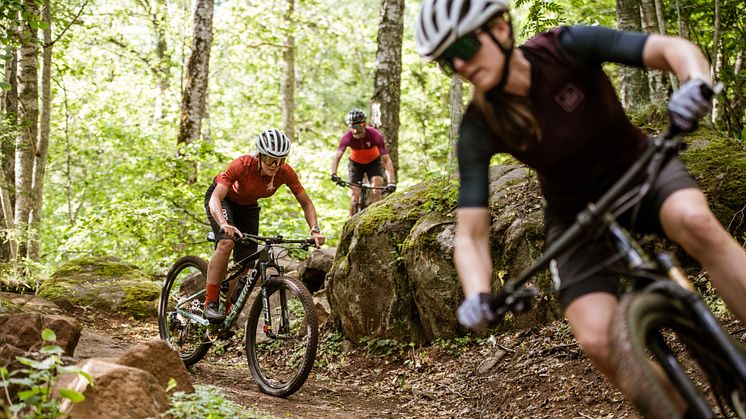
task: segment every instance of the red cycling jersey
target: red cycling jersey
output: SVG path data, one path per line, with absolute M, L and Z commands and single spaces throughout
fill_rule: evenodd
M 286 163 L 282 164 L 274 177 L 261 175 L 259 171 L 259 158 L 251 155 L 244 155 L 232 161 L 225 172 L 218 174 L 214 179 L 216 183 L 224 185 L 228 188 L 227 199 L 240 205 L 248 205 L 255 204 L 259 199 L 268 197 L 273 195 L 281 185 L 286 184 L 295 196 L 303 193 L 304 189 L 292 167 Z

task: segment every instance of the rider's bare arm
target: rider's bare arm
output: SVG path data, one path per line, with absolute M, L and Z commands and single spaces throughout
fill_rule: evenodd
M 318 219 L 314 204 L 309 196 L 305 191 L 295 196 L 303 210 L 305 218 L 311 230 L 311 234 L 315 241 L 317 246 L 318 247 L 324 244 L 325 238 L 320 231 L 315 231 L 314 227 L 318 227 Z
M 388 181 L 390 183 L 396 183 L 396 177 L 394 171 L 393 164 L 389 154 L 382 155 L 382 160 Z
M 462 286 L 466 297 L 480 293 L 490 293 L 492 262 L 489 247 L 490 215 L 488 208 L 478 207 L 467 207 L 457 209 L 457 222 L 454 252 L 454 259 Z
M 675 73 L 681 82 L 696 78 L 700 79 L 711 85 L 709 65 L 707 61 L 698 47 L 684 38 L 651 34 L 648 39 L 643 50 L 643 62 L 646 67 Z

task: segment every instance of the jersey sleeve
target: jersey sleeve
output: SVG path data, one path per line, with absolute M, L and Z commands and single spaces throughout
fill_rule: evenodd
M 297 196 L 304 192 L 304 188 L 301 183 L 295 171 L 294 171 L 290 165 L 284 164 L 287 169 L 284 175 L 283 183 L 287 185 L 293 194 L 293 195 Z
M 648 37 L 646 33 L 620 31 L 598 26 L 568 26 L 562 28 L 559 37 L 560 46 L 577 62 L 599 64 L 605 62 L 613 62 L 638 67 L 643 67 L 643 49 Z
M 219 174 L 215 179 L 216 183 L 221 184 L 229 188 L 233 185 L 233 183 L 239 179 L 244 167 L 240 157 L 232 161 L 224 172 Z
M 351 135 L 349 131 L 344 135 L 342 136 L 339 142 L 338 151 L 344 152 L 346 149 L 350 144 Z
M 473 108 L 468 108 L 461 125 L 457 149 L 460 178 L 460 183 L 458 197 L 458 207 L 487 207 L 489 192 L 489 166 L 491 157 L 494 153 L 491 139 L 484 133 L 489 133 L 489 129 Z

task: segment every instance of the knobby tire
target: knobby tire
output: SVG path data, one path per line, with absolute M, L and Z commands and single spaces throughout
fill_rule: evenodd
M 733 406 L 729 395 L 722 394 L 724 388 L 733 385 L 727 382 L 724 387 L 722 380 L 739 379 L 731 377 L 729 362 L 726 358 L 719 356 L 721 352 L 710 342 L 704 342 L 697 325 L 688 316 L 681 301 L 656 293 L 627 294 L 620 303 L 610 329 L 610 354 L 620 385 L 642 415 L 647 418 L 668 418 L 681 416 L 659 380 L 648 351 L 651 346 L 650 336 L 663 329 L 671 330 L 677 335 L 677 339 L 687 348 L 686 355 L 697 364 L 714 395 L 724 402 L 733 415 Z M 709 411 L 704 417 L 710 416 L 713 412 L 702 394 L 698 394 L 698 400 L 686 400 L 689 405 L 698 403 Z M 679 379 L 693 386 L 690 379 L 682 369 Z M 671 350 L 670 359 L 677 363 Z M 673 382 L 676 377 L 667 377 Z M 680 395 L 682 389 L 676 388 Z M 702 390 L 693 390 L 698 393 Z
M 270 308 L 273 331 L 278 333 L 279 337 L 275 338 L 267 336 L 262 329 L 264 324 L 264 301 L 261 292 L 254 301 L 246 325 L 246 353 L 251 375 L 264 393 L 280 397 L 287 397 L 299 390 L 306 380 L 312 368 L 315 359 L 318 340 L 318 326 L 312 296 L 300 281 L 287 277 L 271 277 L 265 285 L 270 296 Z M 280 295 L 285 292 L 290 318 L 290 330 L 281 330 L 280 307 Z
M 181 291 L 182 284 L 190 275 L 201 275 L 206 279 L 207 269 L 207 262 L 196 256 L 187 256 L 178 260 L 169 271 L 161 291 L 158 307 L 158 321 L 160 337 L 166 341 L 170 347 L 178 352 L 184 364 L 188 366 L 193 364 L 202 359 L 211 347 L 211 342 L 207 339 L 205 328 L 182 316 L 177 316 L 175 312 L 175 304 L 178 299 L 194 293 L 194 288 L 188 293 Z M 191 306 L 200 309 L 204 297 L 200 300 L 195 300 Z M 185 276 L 184 271 L 192 273 Z

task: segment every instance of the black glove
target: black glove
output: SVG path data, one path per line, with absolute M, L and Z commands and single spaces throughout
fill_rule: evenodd
M 336 183 L 338 183 L 342 180 L 341 179 L 336 173 L 332 173 L 334 174 L 331 174 L 331 180 Z
M 396 189 L 396 185 L 392 183 L 389 183 L 386 188 L 386 191 L 390 193 L 393 193 Z

